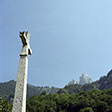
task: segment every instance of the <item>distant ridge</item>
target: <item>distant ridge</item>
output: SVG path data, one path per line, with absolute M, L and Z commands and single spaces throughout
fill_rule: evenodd
M 89 84 L 80 85 L 78 84 L 74 84 L 65 86 L 63 89 L 59 89 L 58 93 L 60 94 L 63 93 L 72 94 L 77 93 L 82 91 L 86 91 L 94 89 L 98 89 L 96 90 L 100 89 L 98 90 L 111 89 L 112 87 L 112 70 L 110 70 L 107 75 L 108 76 L 104 76 L 100 77 L 100 79 Z
M 112 70 L 110 70 L 107 75 L 108 76 L 104 76 L 100 77 L 100 79 L 96 81 L 91 83 L 92 84 L 79 85 L 81 84 L 74 84 L 68 85 L 63 88 L 59 89 L 60 88 L 51 87 L 51 88 L 46 86 L 46 87 L 33 86 L 33 85 L 28 84 L 28 93 L 27 98 L 29 98 L 34 95 L 39 95 L 43 92 L 46 92 L 48 94 L 52 94 L 56 93 L 60 94 L 62 93 L 71 94 L 78 93 L 78 92 L 91 90 L 93 89 L 98 90 L 111 89 L 112 87 Z M 10 101 L 10 98 L 13 98 L 14 94 L 16 81 L 12 80 L 11 80 L 7 82 L 4 82 L 0 83 L 0 97 L 4 97 L 5 99 L 9 99 Z
M 16 82 L 17 81 L 11 80 L 7 82 L 4 82 L 0 83 L 0 97 L 2 97 L 6 99 L 11 100 L 9 99 L 14 97 L 14 94 Z M 29 98 L 34 95 L 40 95 L 43 91 L 49 94 L 51 94 L 56 93 L 59 89 L 60 88 L 50 87 L 52 88 L 45 86 L 47 87 L 32 86 L 34 85 L 28 84 L 27 88 L 28 87 L 27 91 L 28 90 L 27 98 Z

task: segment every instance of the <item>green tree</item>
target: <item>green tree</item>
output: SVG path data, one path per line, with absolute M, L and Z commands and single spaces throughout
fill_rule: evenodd
M 0 99 L 0 112 L 11 112 L 12 108 L 12 106 L 9 102 L 4 100 L 1 98 Z
M 90 107 L 85 107 L 85 108 L 80 110 L 80 112 L 94 112 L 92 108 Z
M 47 94 L 45 90 L 43 91 L 42 92 L 40 95 L 46 95 Z

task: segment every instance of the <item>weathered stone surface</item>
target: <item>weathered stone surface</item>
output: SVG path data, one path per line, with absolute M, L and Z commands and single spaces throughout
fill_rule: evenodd
M 32 50 L 31 50 L 29 42 L 30 42 L 30 36 L 29 32 L 20 32 L 20 37 L 22 41 L 23 45 L 21 54 L 20 55 L 20 56 L 29 55 L 27 54 L 31 55 L 32 54 Z
M 32 52 L 30 48 L 29 42 L 30 36 L 28 32 L 20 32 L 20 37 L 22 41 L 23 45 L 21 54 L 20 55 L 20 60 L 18 72 L 17 80 L 16 84 L 15 95 L 14 99 L 13 108 L 12 112 L 26 112 L 26 93 L 27 89 L 26 91 L 27 87 L 27 79 L 28 63 L 28 54 L 32 55 L 31 54 Z

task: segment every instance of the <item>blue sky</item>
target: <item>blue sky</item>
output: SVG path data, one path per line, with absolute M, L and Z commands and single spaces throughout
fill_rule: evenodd
M 112 69 L 112 0 L 53 0 L 0 0 L 0 82 L 8 81 L 12 79 L 16 80 L 19 62 L 19 55 L 21 51 L 22 46 L 21 41 L 19 37 L 19 31 L 29 31 L 31 35 L 31 47 L 33 52 L 32 56 L 29 56 L 28 83 L 33 84 L 37 86 L 49 86 L 64 87 L 69 81 L 73 79 L 78 80 L 82 73 L 85 72 L 94 80 L 98 80 L 101 75 L 106 75 L 109 70 Z

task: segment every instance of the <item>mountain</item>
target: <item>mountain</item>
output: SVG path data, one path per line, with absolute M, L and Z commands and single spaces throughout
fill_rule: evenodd
M 34 95 L 39 95 L 46 92 L 48 94 L 59 93 L 59 94 L 63 93 L 72 94 L 77 93 L 82 91 L 86 91 L 94 89 L 97 90 L 101 90 L 108 89 L 112 88 L 112 70 L 108 72 L 107 76 L 104 76 L 102 77 L 98 80 L 89 84 L 83 84 L 85 85 L 77 84 L 71 84 L 67 85 L 63 88 L 59 89 L 60 88 L 51 87 L 51 88 L 46 86 L 46 87 L 33 86 L 33 85 L 28 84 L 28 87 L 27 85 L 28 89 L 27 89 L 28 91 L 27 98 L 29 98 Z M 16 81 L 12 80 L 11 81 L 2 83 L 0 83 L 0 97 L 4 97 L 6 99 L 10 99 L 14 97 L 14 94 Z
M 58 90 L 60 91 L 56 92 L 60 94 L 63 93 L 72 94 L 81 92 L 82 91 L 86 91 L 94 89 L 97 90 L 111 89 L 112 87 L 112 70 L 110 70 L 107 75 L 107 76 L 100 77 L 100 79 L 96 81 L 89 84 L 83 84 L 85 85 L 77 84 L 66 85 L 64 88 Z
M 112 88 L 112 70 L 110 70 L 107 75 L 108 76 L 105 76 L 101 77 L 99 81 L 98 80 L 99 88 L 99 89 L 103 90 L 104 89 L 108 89 Z
M 0 83 L 0 97 L 4 97 L 6 99 L 11 100 L 12 97 L 13 99 L 15 90 L 16 81 L 12 80 L 10 80 L 10 81 L 2 83 Z M 47 86 L 45 87 L 34 86 L 29 84 L 28 84 L 27 88 L 28 86 L 27 92 L 28 90 L 27 94 L 28 92 L 27 97 L 28 98 L 29 98 L 34 95 L 40 95 L 43 91 L 49 94 L 51 94 L 56 93 L 59 89 L 60 88 L 51 87 L 51 88 Z

